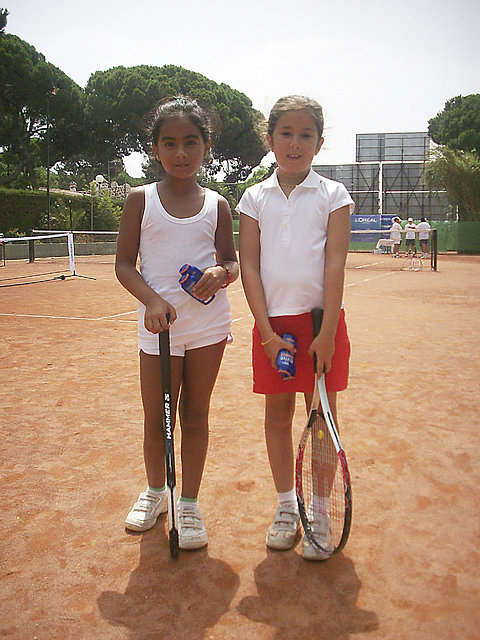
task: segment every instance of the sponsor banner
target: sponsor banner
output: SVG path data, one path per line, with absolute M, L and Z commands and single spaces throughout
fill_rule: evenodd
M 376 230 L 380 229 L 381 221 L 381 216 L 376 214 L 366 215 L 357 214 L 351 216 L 351 230 Z

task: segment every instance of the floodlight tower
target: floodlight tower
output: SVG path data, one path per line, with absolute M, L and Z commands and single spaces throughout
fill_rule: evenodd
M 46 94 L 47 98 L 47 117 L 46 121 L 47 127 L 47 227 L 49 231 L 50 229 L 50 164 L 50 98 L 56 96 L 59 89 L 53 86 Z

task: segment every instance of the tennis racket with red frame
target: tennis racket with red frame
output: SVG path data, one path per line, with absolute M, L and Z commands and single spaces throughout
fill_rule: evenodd
M 175 462 L 173 432 L 173 425 L 171 401 L 170 345 L 169 336 L 169 329 L 162 331 L 159 335 L 159 341 L 163 404 L 163 427 L 166 471 L 166 485 L 168 497 L 168 513 L 169 531 L 170 553 L 172 558 L 177 558 L 179 551 L 178 520 L 177 506 Z M 169 317 L 167 313 L 167 322 L 169 321 Z
M 326 559 L 337 553 L 345 546 L 350 532 L 352 513 L 352 495 L 350 477 L 346 458 L 329 404 L 325 384 L 325 375 L 318 376 L 316 358 L 314 358 L 315 381 L 313 397 L 308 420 L 299 443 L 296 460 L 296 491 L 300 516 L 306 537 L 313 547 Z M 323 309 L 312 309 L 314 336 L 318 335 L 323 317 Z

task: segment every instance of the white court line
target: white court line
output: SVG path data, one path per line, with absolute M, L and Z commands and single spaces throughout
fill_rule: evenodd
M 5 313 L 0 313 L 0 316 L 38 319 L 48 319 L 71 320 L 81 320 L 91 322 L 95 322 L 104 320 L 109 321 L 116 320 L 120 322 L 137 322 L 137 318 L 129 320 L 125 319 L 124 320 L 118 319 L 120 316 L 132 314 L 136 313 L 136 311 L 122 313 L 109 316 L 94 318 L 83 317 L 61 316 L 29 314 Z M 232 324 L 246 319 L 252 317 L 251 313 L 238 318 L 232 319 Z
M 96 318 L 96 320 L 103 320 L 116 318 L 118 317 L 132 314 L 137 313 L 135 309 L 134 311 L 125 312 L 108 316 L 107 316 Z
M 95 318 L 62 316 L 42 315 L 7 313 L 0 313 L 0 317 L 17 317 L 41 319 L 77 320 L 81 320 L 90 322 L 107 321 L 117 320 L 119 322 L 137 322 L 137 318 L 129 320 L 127 319 L 120 319 L 121 316 L 136 314 L 136 310 L 125 312 L 117 314 Z M 391 275 L 396 271 L 391 271 L 355 282 L 343 285 L 345 288 L 354 286 Z M 248 313 L 247 315 L 232 319 L 232 323 L 236 323 L 253 317 L 252 313 Z
M 0 316 L 11 317 L 27 318 L 42 319 L 50 319 L 73 320 L 79 320 L 96 322 L 102 320 L 109 320 L 114 318 L 116 316 L 95 318 L 83 317 L 58 316 L 46 315 L 22 314 L 14 313 L 0 313 Z M 131 320 L 117 320 L 120 322 L 136 322 L 136 318 Z M 134 312 L 127 312 L 130 313 L 136 313 Z M 126 315 L 124 314 L 118 314 L 121 315 Z
M 375 262 L 377 263 L 372 263 L 361 265 L 356 266 L 355 269 L 361 269 L 366 268 L 377 265 L 382 264 L 384 263 L 382 262 Z
M 232 319 L 232 323 L 238 322 L 252 317 L 254 316 L 250 313 L 246 315 L 238 318 Z
M 391 271 L 393 272 L 389 272 L 375 276 L 368 278 L 355 282 L 344 285 L 344 289 L 345 288 L 357 285 L 366 282 L 391 275 L 397 272 Z

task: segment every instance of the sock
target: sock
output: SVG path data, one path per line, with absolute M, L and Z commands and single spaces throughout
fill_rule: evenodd
M 297 502 L 295 488 L 287 492 L 281 493 L 277 493 L 279 505 L 293 507 L 297 510 Z
M 329 498 L 327 497 L 313 495 L 312 501 L 312 505 L 314 513 L 318 513 L 326 515 L 328 514 L 329 506 Z
M 181 508 L 185 506 L 190 505 L 198 508 L 198 498 L 186 498 L 182 496 L 181 496 L 178 501 L 178 506 Z
M 164 493 L 166 489 L 166 485 L 162 486 L 164 487 L 159 488 L 155 488 L 148 486 L 146 491 L 148 495 L 149 495 L 154 498 L 157 499 Z

